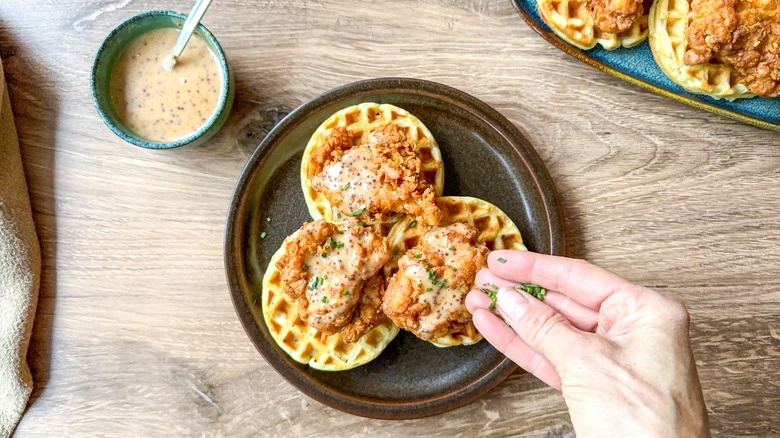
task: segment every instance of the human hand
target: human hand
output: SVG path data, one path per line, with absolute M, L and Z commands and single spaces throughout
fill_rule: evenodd
M 688 334 L 689 316 L 683 304 L 677 299 L 631 283 L 625 279 L 585 261 L 518 251 L 493 251 L 488 258 L 488 269 L 481 270 L 476 277 L 476 286 L 495 285 L 498 289 L 495 311 L 500 317 L 489 310 L 492 300 L 485 293 L 475 290 L 468 294 L 466 302 L 476 327 L 490 343 L 521 367 L 551 386 L 561 390 L 568 407 L 574 429 L 579 437 L 598 436 L 709 436 L 708 420 Z M 520 283 L 535 283 L 549 291 L 542 302 L 513 288 Z

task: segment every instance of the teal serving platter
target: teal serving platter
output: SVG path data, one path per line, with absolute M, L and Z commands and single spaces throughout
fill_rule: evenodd
M 525 22 L 549 43 L 577 59 L 612 75 L 661 95 L 689 105 L 767 129 L 780 131 L 780 98 L 750 98 L 731 101 L 715 99 L 708 96 L 689 93 L 669 79 L 655 62 L 647 40 L 632 48 L 619 48 L 612 51 L 598 47 L 588 50 L 582 50 L 567 43 L 555 35 L 542 19 L 538 11 L 535 0 L 511 0 Z

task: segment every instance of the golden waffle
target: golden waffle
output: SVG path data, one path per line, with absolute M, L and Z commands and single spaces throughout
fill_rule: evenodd
M 439 226 L 445 227 L 453 223 L 460 222 L 471 225 L 479 231 L 478 240 L 484 243 L 491 250 L 503 249 L 526 250 L 520 232 L 508 216 L 497 207 L 483 200 L 471 197 L 438 197 L 436 202 L 442 212 L 442 220 Z M 430 229 L 420 223 L 410 228 L 413 221 L 410 217 L 406 217 L 395 225 L 390 232 L 388 239 L 393 256 L 383 268 L 385 278 L 389 279 L 398 269 L 398 260 L 410 249 L 416 246 L 420 238 Z M 436 345 L 442 347 L 473 344 L 481 340 L 483 336 L 478 333 L 473 323 L 469 323 L 464 330 L 430 341 Z
M 390 104 L 362 103 L 338 111 L 322 123 L 312 136 L 303 154 L 301 168 L 301 184 L 308 209 L 313 219 L 325 219 L 334 223 L 333 211 L 327 199 L 312 188 L 308 175 L 308 168 L 311 161 L 312 151 L 323 144 L 331 130 L 336 127 L 344 127 L 356 134 L 356 144 L 362 144 L 373 131 L 383 125 L 393 122 L 405 131 L 410 139 L 414 141 L 422 163 L 422 177 L 434 186 L 437 197 L 442 194 L 444 182 L 444 168 L 440 150 L 433 136 L 425 125 L 418 119 L 403 109 Z M 389 222 L 396 222 L 403 215 L 395 215 Z M 379 229 L 383 236 L 387 234 L 388 229 Z
M 324 371 L 343 371 L 365 364 L 376 358 L 397 335 L 400 329 L 386 317 L 380 325 L 376 326 L 354 343 L 345 343 L 339 333 L 328 335 L 306 324 L 299 316 L 297 303 L 284 292 L 281 283 L 281 273 L 276 267 L 276 263 L 282 256 L 286 248 L 286 240 L 272 258 L 263 279 L 262 304 L 263 317 L 271 335 L 278 345 L 296 361 Z M 295 233 L 287 239 L 295 237 Z
M 569 44 L 584 50 L 592 49 L 598 44 L 608 50 L 613 50 L 622 46 L 628 48 L 637 45 L 648 36 L 648 18 L 647 14 L 640 17 L 628 30 L 618 33 L 603 32 L 595 24 L 586 5 L 586 0 L 537 0 L 537 7 L 541 17 L 554 33 Z
M 689 46 L 687 36 L 691 13 L 689 0 L 657 0 L 650 10 L 649 19 L 649 44 L 655 60 L 664 73 L 673 81 L 691 93 L 707 95 L 717 99 L 733 100 L 738 98 L 753 97 L 745 85 L 737 83 L 737 72 L 729 65 L 708 63 L 694 66 L 689 66 L 684 63 L 683 57 Z

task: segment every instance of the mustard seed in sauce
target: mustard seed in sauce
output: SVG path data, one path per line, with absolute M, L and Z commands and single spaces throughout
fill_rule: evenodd
M 113 69 L 110 83 L 112 103 L 121 121 L 136 134 L 151 141 L 168 142 L 187 137 L 205 125 L 215 113 L 220 99 L 223 80 L 219 64 L 215 55 L 204 40 L 194 35 L 177 61 L 175 69 L 170 72 L 163 70 L 163 61 L 170 53 L 179 35 L 179 29 L 165 28 L 151 31 L 143 34 L 129 44 L 117 61 Z

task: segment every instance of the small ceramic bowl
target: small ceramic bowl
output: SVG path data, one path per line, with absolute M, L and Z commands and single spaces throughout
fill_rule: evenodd
M 220 101 L 212 118 L 202 127 L 187 137 L 170 142 L 155 142 L 142 137 L 131 130 L 121 121 L 111 102 L 110 81 L 113 67 L 127 45 L 143 33 L 162 28 L 181 28 L 187 16 L 178 12 L 161 10 L 146 12 L 135 16 L 120 24 L 106 37 L 98 51 L 92 68 L 91 85 L 92 97 L 98 113 L 109 128 L 122 139 L 137 146 L 152 149 L 168 149 L 183 146 L 195 146 L 203 143 L 215 134 L 223 125 L 231 109 L 235 92 L 235 85 L 227 60 L 221 47 L 215 38 L 205 26 L 199 24 L 194 33 L 205 41 L 218 58 L 223 79 Z

